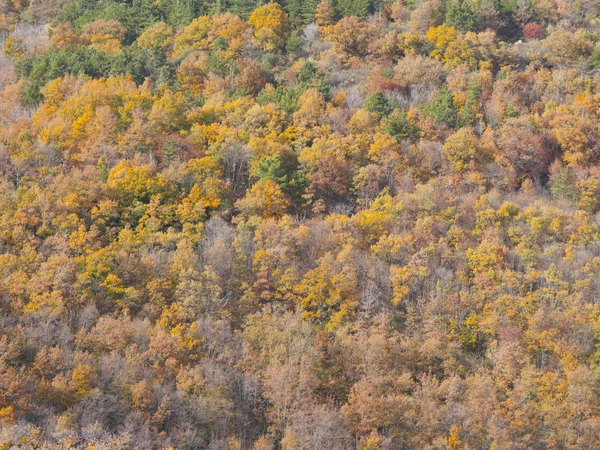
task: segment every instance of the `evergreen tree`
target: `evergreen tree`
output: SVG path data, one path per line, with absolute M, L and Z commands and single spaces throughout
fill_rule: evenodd
M 445 124 L 450 127 L 454 127 L 456 124 L 456 109 L 455 111 L 453 96 L 447 86 L 442 86 L 436 94 L 434 100 L 425 107 L 426 114 L 439 123 Z
M 367 18 L 370 14 L 374 12 L 379 3 L 374 0 L 338 0 L 335 8 L 338 14 L 345 17 L 350 16 L 356 16 L 360 18 Z
M 302 24 L 308 24 L 314 21 L 316 8 L 319 2 L 318 0 L 304 0 L 302 3 L 301 15 L 301 19 Z
M 475 120 L 476 116 L 476 105 L 478 101 L 481 94 L 481 88 L 479 84 L 475 79 L 470 84 L 467 93 L 467 97 L 464 105 L 460 113 L 458 122 L 460 127 L 470 126 L 474 125 Z
M 418 137 L 419 129 L 409 121 L 406 112 L 396 110 L 387 118 L 384 124 L 383 129 L 384 132 L 389 134 L 398 140 L 409 139 L 415 139 Z
M 377 91 L 376 93 L 369 96 L 365 102 L 364 107 L 365 110 L 378 114 L 380 117 L 384 117 L 390 114 L 393 109 L 389 101 L 385 95 L 381 91 Z
M 232 13 L 237 15 L 243 19 L 247 21 L 253 11 L 259 7 L 269 2 L 262 0 L 232 0 L 232 3 L 230 9 Z
M 476 29 L 478 24 L 478 16 L 475 11 L 470 0 L 459 0 L 455 1 L 450 1 L 448 5 L 447 5 L 445 21 L 447 25 L 452 26 L 461 31 L 472 31 Z

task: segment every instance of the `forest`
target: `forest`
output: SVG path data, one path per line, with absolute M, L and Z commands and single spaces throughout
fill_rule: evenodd
M 600 450 L 600 0 L 83 0 L 0 0 L 0 449 L 339 450 Z

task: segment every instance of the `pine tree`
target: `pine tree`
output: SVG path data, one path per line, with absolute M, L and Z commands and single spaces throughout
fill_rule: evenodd
M 308 24 L 314 21 L 315 17 L 315 12 L 319 3 L 319 0 L 304 0 L 302 3 L 302 7 L 300 12 L 301 22 L 303 24 Z
M 389 115 L 392 111 L 392 108 L 387 98 L 381 91 L 377 91 L 376 93 L 368 97 L 364 104 L 364 108 L 366 111 L 375 113 L 382 117 Z
M 454 127 L 456 123 L 456 111 L 454 105 L 453 96 L 449 89 L 445 86 L 441 87 L 436 94 L 434 100 L 425 107 L 425 113 L 439 123 L 445 124 L 450 127 Z
M 233 0 L 232 4 L 230 9 L 232 13 L 237 15 L 243 19 L 247 21 L 253 11 L 259 7 L 267 3 L 266 1 L 262 0 Z
M 338 0 L 336 7 L 338 14 L 345 17 L 350 16 L 356 16 L 360 18 L 366 18 L 373 12 L 374 8 L 374 2 L 371 0 Z
M 457 0 L 459 1 L 454 1 L 449 4 L 446 11 L 446 23 L 462 31 L 471 31 L 477 28 L 478 22 L 478 17 L 472 6 L 472 2 L 469 0 Z

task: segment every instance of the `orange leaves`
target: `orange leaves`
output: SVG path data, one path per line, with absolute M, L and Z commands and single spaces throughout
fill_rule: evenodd
M 81 40 L 91 48 L 95 49 L 108 55 L 114 55 L 120 52 L 122 48 L 121 42 L 126 34 L 126 29 L 121 23 L 115 20 L 104 20 L 101 19 L 85 24 L 82 29 Z
M 197 95 L 201 93 L 203 89 L 205 79 L 208 74 L 207 70 L 208 60 L 208 54 L 204 52 L 192 52 L 187 56 L 179 66 L 177 70 L 177 77 L 182 89 L 187 90 L 193 95 Z
M 59 78 L 48 84 L 44 90 L 45 98 L 33 118 L 34 129 L 39 133 L 39 138 L 45 142 L 50 142 L 62 149 L 77 154 L 85 150 L 82 144 L 86 142 L 96 144 L 103 139 L 105 144 L 116 145 L 117 137 L 117 129 L 123 129 L 132 122 L 134 113 L 137 108 L 149 108 L 156 99 L 146 85 L 137 86 L 130 77 L 114 77 L 103 79 L 85 81 L 68 76 L 64 78 Z M 156 115 L 167 107 L 158 108 Z M 160 105 L 168 103 L 165 98 Z
M 350 17 L 345 17 L 335 24 L 325 28 L 323 31 L 326 40 L 334 43 L 336 50 L 343 52 L 350 56 L 357 56 L 364 55 L 367 49 L 369 42 L 376 30 L 374 25 L 362 21 L 354 15 Z

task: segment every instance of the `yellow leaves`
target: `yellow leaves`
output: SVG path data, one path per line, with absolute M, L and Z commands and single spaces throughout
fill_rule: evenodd
M 447 139 L 443 147 L 444 157 L 453 164 L 456 171 L 460 172 L 468 169 L 471 163 L 481 163 L 488 159 L 486 154 L 472 128 L 462 128 Z
M 381 236 L 388 232 L 387 223 L 391 217 L 386 211 L 374 209 L 367 209 L 369 210 L 364 210 L 358 213 L 355 217 L 357 221 L 358 227 L 365 237 L 365 241 L 369 244 L 377 242 Z
M 517 205 L 505 201 L 500 208 L 496 211 L 492 208 L 483 209 L 477 212 L 476 219 L 476 226 L 472 233 L 475 236 L 480 236 L 483 232 L 485 230 L 489 228 L 494 229 L 504 224 L 510 223 L 519 213 L 519 209 Z
M 329 26 L 334 23 L 335 15 L 335 11 L 331 4 L 330 4 L 329 0 L 322 0 L 317 6 L 315 13 L 315 21 L 318 26 L 324 28 Z
M 446 445 L 449 450 L 462 450 L 466 448 L 460 439 L 460 435 L 461 427 L 455 426 L 453 425 L 450 429 L 450 435 L 444 439 Z
M 247 23 L 254 28 L 254 33 L 253 42 L 259 47 L 268 52 L 275 52 L 281 49 L 284 44 L 287 37 L 288 27 L 288 19 L 287 15 L 278 3 L 273 2 L 256 9 L 251 15 Z
M 170 195 L 172 186 L 161 174 L 154 176 L 154 169 L 151 165 L 135 166 L 131 162 L 122 161 L 110 171 L 108 178 L 107 184 L 110 189 L 114 189 L 120 196 L 122 202 L 127 205 L 132 203 L 135 200 L 143 202 L 148 202 L 152 196 L 161 194 L 166 195 Z
M 163 22 L 158 22 L 147 28 L 137 39 L 138 47 L 146 49 L 165 49 L 170 44 L 175 32 L 172 27 Z
M 44 101 L 33 117 L 34 130 L 38 131 L 40 140 L 54 143 L 61 149 L 70 150 L 74 155 L 86 150 L 83 144 L 113 144 L 117 136 L 117 129 L 123 129 L 131 123 L 133 112 L 138 108 L 149 108 L 155 98 L 148 85 L 137 86 L 130 76 L 91 80 L 82 80 L 68 76 L 50 82 L 44 90 Z
M 209 32 L 212 26 L 211 19 L 207 16 L 202 16 L 193 20 L 189 25 L 185 27 L 175 36 L 174 43 L 174 57 L 177 57 L 183 54 L 187 49 L 202 50 L 210 49 Z
M 360 440 L 357 449 L 360 450 L 383 450 L 382 442 L 383 440 L 381 436 L 377 432 L 373 431 L 370 435 L 365 438 Z
M 75 395 L 80 398 L 85 396 L 93 390 L 93 386 L 95 382 L 96 376 L 94 369 L 90 366 L 86 364 L 77 364 L 74 368 L 71 377 L 72 386 L 75 392 Z
M 248 29 L 246 23 L 237 16 L 226 11 L 224 14 L 217 14 L 212 17 L 212 26 L 209 35 L 213 40 L 221 36 L 227 43 L 227 48 L 219 51 L 225 60 L 233 60 L 240 55 L 247 40 Z
M 9 405 L 0 409 L 0 423 L 8 424 L 10 423 L 14 423 L 16 420 L 16 418 L 13 405 Z
M 408 255 L 413 250 L 414 240 L 413 236 L 403 236 L 395 234 L 388 235 L 383 235 L 376 244 L 373 245 L 370 250 L 373 255 L 386 262 L 398 262 L 404 255 Z
M 197 95 L 202 92 L 204 85 L 204 81 L 208 72 L 208 54 L 204 52 L 191 52 L 177 68 L 177 78 L 181 86 L 181 88 L 190 91 L 193 95 Z
M 286 211 L 290 204 L 289 198 L 281 189 L 279 185 L 271 180 L 261 180 L 250 189 L 244 198 L 240 200 L 236 203 L 236 207 L 246 216 L 261 216 L 265 218 L 281 217 Z
M 351 117 L 348 123 L 348 127 L 352 134 L 357 135 L 364 134 L 368 134 L 372 132 L 375 126 L 379 121 L 379 116 L 375 113 L 371 113 L 361 108 Z
M 453 68 L 459 65 L 464 65 L 470 68 L 476 68 L 478 62 L 476 54 L 473 47 L 477 44 L 475 33 L 468 33 L 464 36 L 461 36 L 457 41 L 453 43 L 448 47 L 444 56 L 444 61 Z
M 302 94 L 298 100 L 298 109 L 293 116 L 295 125 L 304 128 L 312 128 L 319 124 L 319 120 L 324 114 L 326 110 L 326 103 L 322 94 L 314 88 L 310 88 Z
M 379 162 L 382 158 L 385 153 L 393 153 L 400 154 L 401 150 L 400 145 L 392 136 L 386 133 L 376 133 L 373 138 L 373 142 L 370 147 L 368 152 L 368 156 L 371 161 L 375 162 Z
M 444 24 L 437 27 L 432 27 L 427 31 L 426 36 L 433 48 L 429 56 L 440 60 L 452 67 L 463 65 L 467 66 L 473 69 L 477 68 L 479 60 L 486 60 L 491 58 L 495 45 L 495 34 L 491 33 L 481 33 L 478 35 L 472 32 L 468 32 L 465 34 L 458 34 L 454 28 Z
M 598 226 L 596 223 L 592 224 L 590 215 L 588 212 L 581 210 L 577 210 L 573 216 L 573 223 L 571 227 L 572 233 L 569 239 L 569 243 L 572 244 L 586 245 L 600 237 L 598 230 Z
M 504 260 L 504 255 L 505 251 L 503 246 L 492 242 L 484 241 L 475 249 L 468 249 L 466 253 L 469 261 L 469 265 L 472 271 L 476 274 L 484 274 L 491 278 L 501 266 Z
M 586 179 L 578 180 L 576 184 L 579 199 L 578 206 L 583 209 L 593 212 L 597 212 L 600 207 L 600 181 L 596 178 L 588 178 Z
M 22 38 L 18 38 L 11 35 L 6 39 L 3 51 L 4 55 L 14 58 L 18 58 L 24 55 L 26 50 Z
M 331 254 L 327 254 L 320 262 L 318 267 L 306 273 L 297 290 L 300 297 L 299 302 L 303 318 L 326 328 L 331 331 L 336 328 L 344 321 L 350 318 L 358 305 L 358 296 L 356 290 L 356 274 L 353 268 L 346 265 L 342 265 L 334 260 Z
M 427 31 L 426 36 L 429 42 L 433 44 L 434 48 L 431 53 L 431 56 L 438 59 L 444 59 L 445 53 L 448 47 L 457 40 L 457 34 L 455 28 L 444 24 L 437 27 L 432 27 Z
M 179 340 L 179 347 L 186 352 L 195 352 L 203 341 L 199 335 L 197 323 L 193 322 L 191 325 L 183 324 L 179 324 L 174 327 L 170 330 L 170 334 L 177 337 Z M 195 359 L 194 357 L 189 359 Z
M 107 293 L 116 295 L 120 295 L 124 293 L 125 289 L 123 286 L 122 281 L 116 274 L 109 273 L 101 284 L 101 286 L 105 289 Z
M 379 241 L 381 237 L 389 233 L 391 222 L 402 210 L 404 206 L 402 202 L 396 201 L 386 190 L 371 203 L 369 208 L 359 212 L 354 217 L 358 227 L 365 238 L 366 243 L 371 245 Z
M 392 299 L 392 304 L 396 306 L 404 302 L 408 297 L 412 290 L 414 285 L 428 275 L 428 271 L 427 267 L 413 263 L 403 267 L 393 266 L 390 269 L 390 280 L 393 292 Z
M 187 107 L 187 100 L 183 93 L 178 91 L 174 92 L 170 89 L 165 89 L 163 94 L 156 100 L 152 106 L 149 118 L 152 126 L 159 130 L 167 131 L 171 129 L 176 130 L 182 130 L 188 126 L 186 115 Z
M 563 158 L 566 163 L 571 166 L 585 166 L 589 161 L 592 155 L 591 152 L 590 137 L 597 134 L 597 126 L 594 121 L 590 116 L 583 114 L 575 108 L 564 105 L 560 105 L 555 111 L 550 122 L 552 135 L 564 150 Z
M 188 196 L 182 199 L 181 203 L 177 208 L 177 215 L 182 223 L 197 223 L 202 221 L 206 215 L 206 204 L 211 202 L 206 202 L 203 197 L 203 189 L 199 185 L 195 185 Z M 217 207 L 220 203 L 220 199 L 218 197 L 214 203 Z
M 51 292 L 46 292 L 42 294 L 34 296 L 31 300 L 23 309 L 23 313 L 34 313 L 41 308 L 46 308 L 54 313 L 58 314 L 63 312 L 65 306 L 64 304 L 64 300 L 60 292 L 56 291 Z

